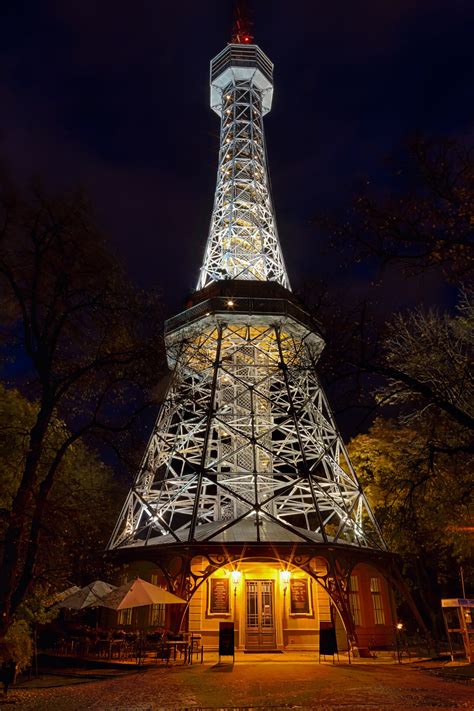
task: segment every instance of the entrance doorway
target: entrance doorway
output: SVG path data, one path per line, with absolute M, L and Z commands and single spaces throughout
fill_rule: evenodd
M 263 650 L 261 651 L 276 649 L 275 611 L 274 600 L 274 581 L 270 580 L 246 580 L 246 623 L 245 648 L 250 651 Z

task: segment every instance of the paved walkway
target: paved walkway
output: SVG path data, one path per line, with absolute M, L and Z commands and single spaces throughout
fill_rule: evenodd
M 459 709 L 474 709 L 474 691 L 472 682 L 463 683 L 440 678 L 425 670 L 421 670 L 410 664 L 399 665 L 359 662 L 353 665 L 318 664 L 309 656 L 305 658 L 283 655 L 239 655 L 234 665 L 230 661 L 218 666 L 216 657 L 209 657 L 204 665 L 160 667 L 148 667 L 138 672 L 84 684 L 47 689 L 14 689 L 5 702 L 0 700 L 0 709 L 14 708 L 29 711 L 82 711 L 86 709 L 105 711 L 158 711 L 162 709 L 207 708 L 255 708 L 302 707 L 324 709 L 364 710 Z

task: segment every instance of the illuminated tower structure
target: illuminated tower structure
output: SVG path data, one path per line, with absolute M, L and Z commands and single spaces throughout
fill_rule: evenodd
M 386 581 L 401 583 L 346 451 L 317 374 L 317 360 L 325 344 L 314 321 L 292 293 L 277 232 L 269 181 L 263 118 L 271 109 L 273 89 L 273 64 L 252 39 L 244 18 L 238 16 L 232 42 L 212 60 L 210 70 L 211 106 L 221 120 L 217 183 L 210 229 L 197 288 L 186 310 L 166 322 L 166 348 L 172 377 L 141 466 L 110 540 L 109 550 L 124 561 L 149 561 L 170 588 L 192 600 L 211 576 L 223 581 L 227 570 L 234 585 L 234 607 L 240 604 L 239 645 L 249 648 L 271 648 L 292 646 L 277 615 L 291 616 L 292 601 L 276 597 L 275 586 L 288 586 L 290 578 L 311 580 L 339 614 L 349 639 L 360 639 L 363 602 L 356 599 L 362 582 L 356 582 L 355 567 L 366 564 L 373 572 L 361 576 L 366 582 L 369 601 L 378 593 L 385 609 L 368 629 L 379 623 L 386 639 L 391 633 L 390 595 Z M 206 635 L 206 619 L 215 623 L 211 601 L 196 603 L 195 628 Z M 325 603 L 318 598 L 320 622 Z M 252 565 L 268 572 L 252 574 Z M 220 611 L 223 617 L 239 610 Z

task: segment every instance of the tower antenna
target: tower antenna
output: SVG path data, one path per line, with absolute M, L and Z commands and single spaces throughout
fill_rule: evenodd
M 252 44 L 253 42 L 254 36 L 252 32 L 252 23 L 250 19 L 250 13 L 247 0 L 235 0 L 233 28 L 231 43 L 234 44 Z

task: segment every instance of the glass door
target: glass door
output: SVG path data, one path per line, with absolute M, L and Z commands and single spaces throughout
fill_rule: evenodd
M 274 582 L 271 580 L 246 580 L 246 649 L 251 650 L 258 650 L 275 649 L 276 645 L 275 619 L 274 608 Z

